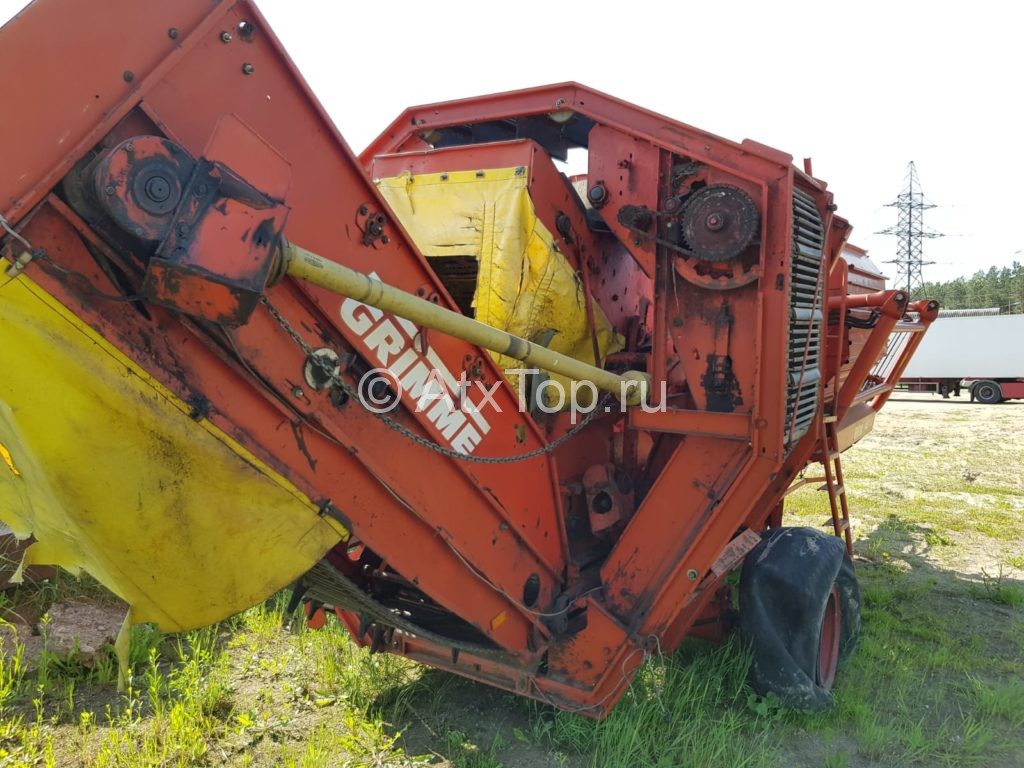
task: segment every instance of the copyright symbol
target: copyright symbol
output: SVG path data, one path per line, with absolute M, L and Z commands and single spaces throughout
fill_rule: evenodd
M 366 372 L 360 379 L 358 385 L 359 398 L 363 407 L 375 414 L 384 414 L 389 413 L 395 409 L 400 401 L 401 385 L 389 370 L 381 368 L 375 368 Z

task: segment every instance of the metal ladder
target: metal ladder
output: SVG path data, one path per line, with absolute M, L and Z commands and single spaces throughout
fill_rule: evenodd
M 852 535 L 848 503 L 838 442 L 836 415 L 824 415 L 824 437 L 821 449 L 821 462 L 823 466 L 825 485 L 821 488 L 828 492 L 832 524 L 836 536 L 844 539 L 848 553 L 853 556 Z

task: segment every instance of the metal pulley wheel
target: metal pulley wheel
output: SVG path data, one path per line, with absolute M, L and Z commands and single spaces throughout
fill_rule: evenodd
M 690 252 L 697 258 L 704 261 L 719 262 L 729 261 L 739 257 L 753 241 L 758 232 L 759 224 L 759 213 L 753 200 L 744 192 L 736 187 L 725 185 L 716 185 L 703 188 L 693 194 L 686 203 L 680 216 L 681 224 L 681 234 Z

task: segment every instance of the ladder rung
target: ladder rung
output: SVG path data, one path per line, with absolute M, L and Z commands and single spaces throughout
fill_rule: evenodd
M 843 485 L 836 485 L 833 490 L 833 491 L 836 496 L 842 495 L 845 493 L 845 489 Z
M 838 451 L 829 451 L 828 456 L 829 460 L 833 460 L 833 461 L 839 458 L 840 456 L 840 451 L 836 450 Z
M 836 422 L 837 418 L 835 415 L 825 415 L 823 418 L 823 422 L 827 424 Z
M 823 525 L 832 525 L 836 530 L 837 535 L 848 529 L 850 526 L 849 520 L 845 519 L 839 519 L 833 520 L 830 518 L 824 521 Z

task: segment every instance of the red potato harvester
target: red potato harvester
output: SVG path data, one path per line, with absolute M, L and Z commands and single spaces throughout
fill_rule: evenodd
M 837 665 L 857 644 L 859 602 L 840 453 L 866 433 L 938 309 L 934 302 L 911 302 L 854 249 L 826 185 L 783 153 L 752 141 L 734 143 L 571 82 L 408 109 L 358 158 L 348 149 L 252 2 L 177 0 L 155 4 L 110 0 L 101 16 L 85 3 L 37 0 L 0 30 L 0 71 L 20 73 L 6 82 L 8 114 L 0 131 L 0 201 L 6 274 L 0 296 L 0 514 L 19 536 L 35 535 L 24 561 L 88 570 L 132 606 L 128 619 L 175 631 L 213 623 L 293 584 L 314 623 L 335 612 L 357 642 L 598 718 L 609 712 L 649 652 L 671 653 L 687 635 L 721 636 L 733 613 L 727 576 L 739 568 L 739 623 L 753 647 L 752 685 L 797 707 L 827 707 Z M 806 481 L 825 483 L 835 535 L 782 526 L 785 496 Z M 568 179 L 557 166 L 573 150 L 586 153 L 586 176 Z M 817 462 L 824 477 L 797 479 Z

